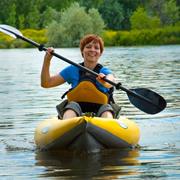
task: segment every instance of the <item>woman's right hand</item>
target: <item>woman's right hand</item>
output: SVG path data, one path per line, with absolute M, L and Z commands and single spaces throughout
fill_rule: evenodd
M 53 55 L 51 54 L 54 52 L 54 48 L 52 47 L 51 47 L 47 48 L 47 49 L 44 59 L 48 61 L 50 61 L 51 60 Z

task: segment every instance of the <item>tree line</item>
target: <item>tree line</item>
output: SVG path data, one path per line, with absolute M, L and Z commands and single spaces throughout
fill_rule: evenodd
M 24 35 L 48 46 L 59 47 L 74 47 L 79 45 L 79 41 L 85 34 L 92 33 L 103 36 L 106 45 L 114 46 L 125 45 L 143 45 L 147 44 L 150 45 L 157 44 L 155 45 L 166 44 L 180 44 L 180 32 L 179 9 L 179 1 L 173 0 L 125 0 L 52 0 L 1 0 L 0 3 L 1 8 L 0 15 L 0 23 L 10 25 L 22 30 L 24 29 Z M 27 45 L 18 40 L 13 41 L 5 36 L 0 36 L 0 48 L 17 47 L 27 47 Z
M 104 22 L 106 29 L 117 30 L 129 30 L 133 28 L 141 28 L 142 24 L 138 24 L 138 20 L 142 20 L 146 25 L 150 23 L 153 26 L 157 26 L 162 27 L 179 23 L 179 13 L 180 1 L 178 0 L 140 0 L 82 0 L 22 0 L 1 0 L 0 3 L 1 10 L 0 13 L 0 24 L 8 24 L 16 27 L 20 29 L 25 29 L 30 28 L 37 29 L 41 29 L 45 28 L 50 24 L 55 21 L 57 22 L 61 17 L 63 12 L 73 4 L 71 3 L 78 3 L 80 7 L 84 7 L 87 13 L 90 9 L 96 9 L 102 18 Z

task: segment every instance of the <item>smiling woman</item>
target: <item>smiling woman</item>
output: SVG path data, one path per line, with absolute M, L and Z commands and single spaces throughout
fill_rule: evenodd
M 52 58 L 52 52 L 54 52 L 54 48 L 48 48 L 45 56 L 41 74 L 41 83 L 42 87 L 48 88 L 57 86 L 67 82 L 72 86 L 73 91 L 67 92 L 67 103 L 62 102 L 58 109 L 59 117 L 63 119 L 68 119 L 74 117 L 80 116 L 84 113 L 90 112 L 94 113 L 98 116 L 103 117 L 113 118 L 114 114 L 114 111 L 110 104 L 112 100 L 112 94 L 111 85 L 103 80 L 104 78 L 108 79 L 113 82 L 114 78 L 110 70 L 98 63 L 99 59 L 101 56 L 104 48 L 104 44 L 103 40 L 98 36 L 93 34 L 89 34 L 81 39 L 80 44 L 80 48 L 82 56 L 84 61 L 80 64 L 83 66 L 98 73 L 97 78 L 88 73 L 80 70 L 76 67 L 71 65 L 67 67 L 60 72 L 56 75 L 51 76 L 49 70 L 50 66 L 50 62 Z M 81 96 L 81 94 L 76 92 L 82 92 L 88 96 L 83 99 L 77 96 Z M 76 100 L 77 101 L 72 101 L 73 98 L 70 99 L 68 95 L 70 92 L 72 96 L 76 96 Z M 83 87 L 85 80 L 89 85 L 89 89 Z M 96 89 L 97 93 L 96 93 L 97 97 L 93 98 L 87 98 L 95 96 L 91 93 L 95 92 L 93 89 Z M 102 99 L 97 103 L 96 99 Z

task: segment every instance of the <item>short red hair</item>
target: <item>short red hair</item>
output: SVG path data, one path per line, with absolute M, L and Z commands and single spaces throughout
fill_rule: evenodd
M 82 53 L 85 46 L 89 43 L 93 41 L 99 43 L 100 47 L 100 52 L 102 53 L 104 49 L 104 42 L 100 36 L 93 34 L 88 34 L 84 36 L 80 41 L 80 47 L 81 53 Z

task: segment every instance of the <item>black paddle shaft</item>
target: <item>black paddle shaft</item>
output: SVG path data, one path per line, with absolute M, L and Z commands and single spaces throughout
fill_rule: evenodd
M 131 90 L 127 89 L 120 84 L 122 83 L 116 83 L 105 78 L 103 78 L 103 80 L 116 87 L 116 89 L 120 89 L 126 92 L 131 103 L 137 107 L 139 109 L 147 113 L 151 114 L 155 114 L 161 111 L 166 107 L 166 103 L 165 99 L 156 93 L 148 89 L 143 88 L 133 89 Z M 14 35 L 18 38 L 23 40 L 33 45 L 39 49 L 41 51 L 47 51 L 47 48 L 43 45 L 39 44 L 34 41 L 16 33 L 17 32 L 13 32 L 13 31 L 3 27 L 0 27 L 3 30 L 13 34 Z M 51 54 L 56 57 L 62 60 L 79 68 L 84 71 L 89 73 L 97 77 L 98 75 L 97 73 L 87 68 L 68 59 L 54 52 L 51 53 Z
M 70 60 L 54 52 L 51 53 L 51 54 L 56 57 L 62 59 L 64 61 L 77 67 L 84 71 L 89 73 L 97 77 L 98 75 L 99 74 L 93 71 L 88 68 L 85 67 Z M 23 36 L 21 36 L 17 34 L 14 34 L 18 37 L 16 38 L 19 38 L 35 46 L 41 51 L 47 51 L 47 49 L 48 48 L 44 47 L 44 45 L 36 43 L 36 42 Z M 116 89 L 120 89 L 124 90 L 128 92 L 129 90 L 126 89 L 121 86 L 121 83 L 116 83 L 109 80 L 105 78 L 103 78 L 103 80 L 116 87 Z

